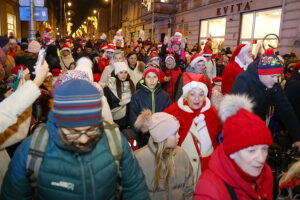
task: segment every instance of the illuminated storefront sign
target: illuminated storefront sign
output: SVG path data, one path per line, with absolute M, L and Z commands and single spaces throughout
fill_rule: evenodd
M 217 8 L 217 16 L 225 15 L 234 13 L 235 12 L 239 12 L 246 11 L 250 10 L 250 3 L 252 3 L 252 1 L 248 1 L 244 3 L 240 2 L 242 3 L 240 3 L 229 5 L 219 8 Z

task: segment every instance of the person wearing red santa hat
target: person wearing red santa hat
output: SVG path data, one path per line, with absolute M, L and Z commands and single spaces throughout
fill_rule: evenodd
M 175 60 L 175 58 L 173 54 L 167 54 L 166 57 L 165 62 L 165 66 L 162 67 L 163 71 L 165 74 L 164 82 L 163 86 L 169 95 L 172 103 L 175 102 L 176 82 L 177 84 L 178 79 L 182 73 L 181 69 L 178 66 Z
M 250 64 L 246 71 L 241 73 L 237 76 L 235 81 L 230 92 L 232 94 L 244 94 L 248 95 L 252 99 L 255 104 L 253 111 L 256 114 L 261 117 L 262 120 L 268 122 L 270 119 L 268 115 L 270 106 L 274 106 L 276 114 L 277 114 L 280 120 L 288 131 L 288 135 L 291 143 L 290 145 L 298 148 L 300 152 L 300 136 L 299 132 L 300 128 L 300 124 L 297 119 L 295 112 L 292 106 L 286 96 L 281 86 L 278 82 L 279 78 L 283 72 L 283 64 L 280 60 L 274 53 L 274 49 L 267 49 L 265 53 L 259 59 L 255 61 Z
M 229 64 L 224 68 L 222 76 L 222 92 L 225 96 L 225 94 L 229 93 L 236 78 L 240 73 L 246 70 L 249 64 L 253 61 L 252 58 L 251 48 L 250 45 L 242 44 L 240 44 L 234 51 L 230 60 Z
M 103 57 L 99 58 L 98 63 L 98 69 L 100 73 L 100 75 L 102 74 L 106 66 L 108 66 L 111 59 L 115 50 L 115 47 L 113 43 L 109 43 L 105 49 L 105 51 Z
M 200 175 L 207 167 L 211 155 L 218 144 L 217 138 L 221 130 L 221 124 L 216 110 L 207 97 L 208 89 L 206 83 L 205 76 L 202 74 L 184 73 L 183 78 L 183 94 L 178 101 L 174 103 L 164 111 L 176 117 L 180 123 L 180 128 L 179 133 L 180 137 L 178 145 L 182 147 L 187 152 L 193 168 L 195 181 L 196 182 Z
M 59 55 L 61 69 L 64 71 L 73 70 L 75 68 L 76 64 L 71 53 L 71 50 L 68 44 L 66 42 L 64 45 L 63 43 L 62 49 L 60 51 L 60 57 Z
M 216 77 L 216 71 L 217 73 L 216 67 L 216 63 L 214 59 L 212 59 L 212 55 L 213 56 L 211 48 L 210 48 L 207 43 L 204 48 L 203 53 L 202 55 L 206 58 L 207 62 L 206 67 L 206 74 L 209 78 L 213 79 L 212 78 Z
M 251 112 L 253 105 L 250 99 L 245 96 L 233 95 L 227 95 L 221 103 L 219 111 L 219 115 L 223 123 L 223 144 L 219 145 L 212 155 L 208 165 L 208 169 L 202 174 L 196 186 L 194 197 L 195 200 L 218 200 L 247 199 L 258 200 L 263 199 L 268 200 L 272 200 L 273 186 L 273 178 L 271 169 L 266 162 L 269 147 L 272 143 L 272 136 L 264 121 L 263 121 L 256 115 Z

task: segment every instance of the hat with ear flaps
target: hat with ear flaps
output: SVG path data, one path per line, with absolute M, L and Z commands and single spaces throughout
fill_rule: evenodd
M 223 135 L 224 133 L 223 145 L 225 154 L 229 156 L 231 154 L 238 151 L 252 146 L 265 144 L 266 145 L 272 145 L 272 138 L 270 130 L 267 127 L 264 121 L 258 116 L 253 113 L 252 112 L 253 103 L 251 101 L 247 96 L 243 95 L 226 95 L 220 105 L 219 110 L 219 115 L 223 123 Z
M 148 109 L 143 111 L 142 111 L 140 115 L 138 117 L 135 123 L 135 127 L 145 133 L 149 131 L 150 134 L 153 139 L 153 141 L 158 143 L 163 141 L 172 135 L 177 133 L 179 129 L 180 125 L 177 119 L 173 116 L 167 113 L 163 112 L 159 112 L 152 114 L 152 112 Z

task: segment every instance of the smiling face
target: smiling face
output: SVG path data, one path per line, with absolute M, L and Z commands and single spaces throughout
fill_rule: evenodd
M 205 100 L 205 94 L 203 90 L 199 88 L 195 88 L 193 89 L 192 89 L 188 92 L 186 97 L 185 98 L 186 102 L 187 101 L 189 107 L 195 110 L 200 109 L 202 106 Z
M 171 57 L 170 57 L 166 59 L 166 66 L 168 69 L 172 69 L 175 68 L 176 62 L 175 64 L 175 59 Z
M 156 86 L 158 82 L 158 78 L 157 74 L 153 72 L 149 72 L 149 74 L 148 72 L 145 78 L 145 82 L 148 88 L 152 90 L 155 89 Z
M 247 174 L 254 177 L 258 177 L 261 173 L 263 169 L 268 153 L 268 145 L 256 145 L 241 150 L 232 154 L 230 154 L 230 158 L 234 160 L 237 165 Z
M 137 62 L 137 58 L 136 54 L 131 55 L 128 59 L 128 63 L 131 65 L 129 66 L 135 66 Z
M 259 78 L 260 80 L 263 84 L 264 85 L 268 88 L 272 88 L 277 82 L 278 84 L 278 80 L 280 76 L 280 74 L 273 74 L 271 75 L 259 75 Z
M 196 72 L 200 74 L 205 74 L 206 70 L 206 65 L 205 61 L 201 60 L 195 64 L 194 67 Z

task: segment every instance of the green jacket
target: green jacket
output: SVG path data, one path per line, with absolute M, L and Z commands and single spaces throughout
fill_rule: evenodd
M 47 128 L 50 136 L 37 181 L 37 185 L 38 199 L 47 200 L 61 199 L 66 200 L 70 199 L 75 200 L 106 200 L 116 199 L 116 193 L 117 167 L 114 158 L 111 153 L 106 134 L 102 134 L 101 138 L 92 152 L 84 155 L 77 155 L 66 150 L 61 140 L 56 128 L 51 120 L 54 120 L 50 113 Z M 33 194 L 30 182 L 26 175 L 26 163 L 28 151 L 30 144 L 31 136 L 23 142 L 15 153 L 3 183 L 0 200 L 10 199 L 19 200 L 32 199 Z M 123 195 L 124 199 L 135 199 L 140 200 L 149 199 L 147 188 L 143 174 L 124 136 L 122 138 L 123 158 L 121 164 L 121 169 L 122 177 L 121 184 L 123 188 Z

